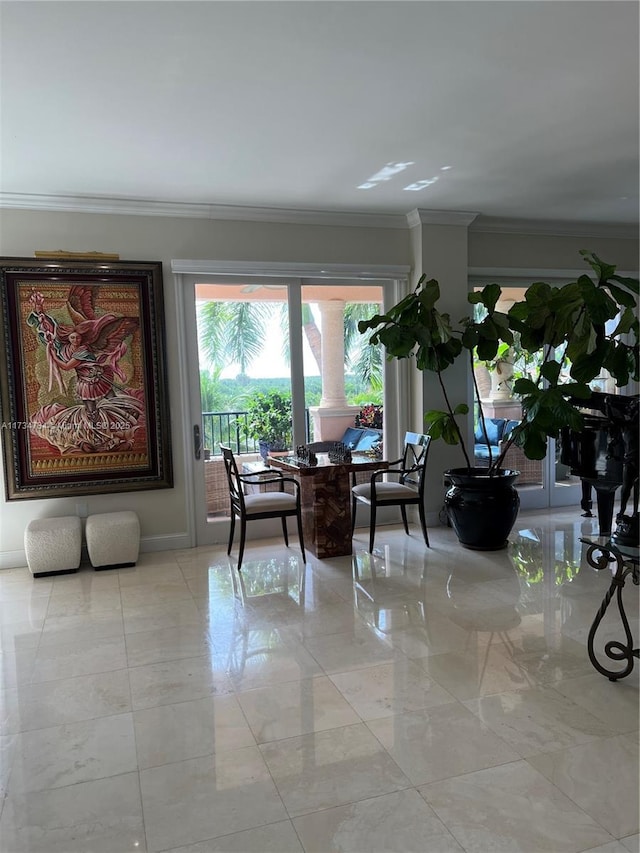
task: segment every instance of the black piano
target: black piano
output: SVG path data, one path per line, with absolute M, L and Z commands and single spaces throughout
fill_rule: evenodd
M 572 400 L 574 404 L 583 408 L 584 428 L 579 432 L 566 428 L 562 430 L 560 461 L 570 467 L 572 474 L 580 477 L 583 483 L 583 509 L 589 511 L 589 487 L 585 491 L 584 486 L 593 487 L 596 493 L 599 528 L 600 535 L 610 535 L 612 530 L 616 489 L 623 485 L 629 473 L 630 453 L 635 452 L 637 467 L 638 396 L 617 395 L 594 392 L 588 401 Z M 628 495 L 623 499 L 626 506 Z

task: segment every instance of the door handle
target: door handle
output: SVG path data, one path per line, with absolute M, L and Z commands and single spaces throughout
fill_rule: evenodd
M 200 461 L 202 446 L 200 425 L 197 424 L 193 426 L 194 455 L 195 459 Z

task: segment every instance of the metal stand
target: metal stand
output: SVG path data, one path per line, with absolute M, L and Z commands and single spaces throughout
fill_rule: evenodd
M 594 667 L 613 682 L 629 675 L 634 668 L 634 658 L 640 658 L 640 649 L 633 647 L 633 640 L 622 598 L 622 591 L 628 575 L 632 576 L 633 583 L 637 586 L 639 582 L 639 548 L 618 547 L 609 540 L 601 542 L 590 539 L 579 540 L 589 546 L 586 557 L 589 565 L 596 569 L 601 570 L 616 564 L 611 583 L 593 622 L 588 637 L 587 648 L 589 657 Z M 610 641 L 604 645 L 604 652 L 611 660 L 626 661 L 625 668 L 617 671 L 608 669 L 597 660 L 594 650 L 595 635 L 614 595 L 616 599 L 620 616 L 624 630 L 626 642 Z

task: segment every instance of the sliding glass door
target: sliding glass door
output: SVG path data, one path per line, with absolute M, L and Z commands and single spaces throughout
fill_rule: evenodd
M 276 437 L 260 435 L 255 413 L 256 403 L 264 403 L 272 416 L 274 406 L 286 407 L 285 421 L 288 425 L 278 445 L 291 451 L 310 440 L 339 440 L 347 427 L 353 427 L 361 411 L 382 413 L 384 387 L 382 359 L 357 331 L 357 321 L 383 308 L 385 282 L 381 280 L 245 275 L 189 275 L 182 278 L 184 319 L 190 405 L 191 472 L 193 484 L 193 513 L 197 545 L 224 541 L 228 533 L 229 502 L 219 444 L 230 445 L 247 472 L 260 460 L 261 439 Z M 265 522 L 264 532 L 256 525 L 252 535 L 271 535 L 271 523 Z

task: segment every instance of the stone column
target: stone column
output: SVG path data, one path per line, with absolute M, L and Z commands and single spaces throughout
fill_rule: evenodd
M 319 408 L 345 407 L 347 403 L 345 394 L 344 373 L 344 312 L 345 302 L 341 300 L 332 300 L 318 303 L 321 319 L 322 347 L 322 396 Z
M 353 426 L 355 415 L 359 410 L 358 406 L 348 406 L 345 394 L 344 369 L 344 312 L 345 302 L 341 300 L 332 300 L 318 303 L 321 319 L 322 345 L 322 395 L 319 407 L 313 407 L 310 411 L 314 420 L 314 440 L 339 440 L 348 426 Z
M 417 208 L 406 216 L 410 229 L 410 242 L 415 280 L 422 273 L 439 281 L 442 297 L 441 311 L 449 312 L 455 326 L 456 319 L 469 313 L 468 292 L 468 228 L 476 214 L 463 211 L 435 211 Z M 442 506 L 444 491 L 437 485 L 442 483 L 442 475 L 445 469 L 465 466 L 466 462 L 459 446 L 450 446 L 439 440 L 430 452 L 428 477 L 432 487 L 425 490 L 425 508 L 428 514 L 438 514 Z M 444 409 L 442 393 L 437 377 L 429 372 L 415 376 L 410 392 L 412 396 L 412 419 L 406 428 L 419 432 L 424 432 L 423 412 L 432 409 Z M 469 362 L 463 358 L 446 370 L 445 383 L 453 404 L 465 403 L 469 405 L 466 428 L 462 418 L 459 422 L 468 439 L 467 448 L 473 450 L 473 396 L 468 374 Z

